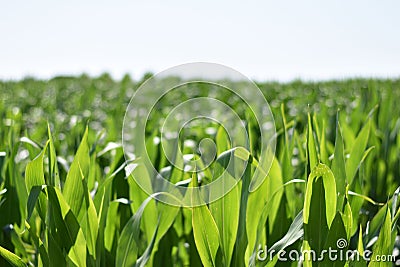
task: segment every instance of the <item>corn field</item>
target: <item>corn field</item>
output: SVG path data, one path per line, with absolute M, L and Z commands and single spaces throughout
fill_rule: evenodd
M 227 157 L 246 163 L 244 173 L 228 193 L 212 202 L 190 207 L 166 204 L 159 197 L 171 197 L 155 190 L 150 195 L 136 182 L 138 178 L 151 184 L 154 174 L 138 161 L 128 161 L 124 154 L 121 137 L 125 112 L 131 97 L 151 74 L 136 82 L 128 76 L 117 82 L 106 74 L 95 78 L 84 75 L 77 77 L 56 77 L 47 81 L 28 78 L 18 81 L 0 81 L 0 228 L 0 266 L 270 266 L 395 266 L 400 257 L 400 242 L 398 220 L 400 216 L 399 190 L 400 182 L 400 105 L 396 104 L 400 96 L 400 80 L 360 79 L 319 82 L 257 83 L 268 102 L 274 118 L 276 147 L 270 168 L 257 186 L 252 179 L 260 164 L 260 136 L 257 123 L 240 100 L 229 94 L 215 94 L 216 98 L 232 107 L 240 115 L 251 141 L 248 149 L 232 146 L 222 128 L 213 122 L 194 123 L 179 139 L 183 154 L 198 158 L 200 153 L 194 149 L 204 137 L 212 139 L 216 145 L 216 157 L 209 166 L 197 171 L 174 167 L 161 149 L 159 125 L 169 111 L 169 106 L 174 106 L 184 99 L 207 96 L 214 92 L 206 85 L 200 85 L 165 100 L 149 118 L 149 124 L 145 130 L 146 148 L 157 171 L 166 174 L 171 182 L 190 188 L 210 184 L 216 175 L 227 170 Z M 202 195 L 191 195 L 196 199 L 201 202 Z M 237 179 L 235 169 L 229 174 Z

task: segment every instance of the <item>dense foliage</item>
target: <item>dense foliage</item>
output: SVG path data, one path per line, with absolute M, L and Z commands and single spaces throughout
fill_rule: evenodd
M 242 180 L 225 197 L 210 204 L 192 208 L 173 207 L 156 201 L 140 190 L 132 175 L 150 178 L 145 168 L 138 166 L 132 174 L 125 172 L 126 163 L 121 145 L 121 130 L 125 110 L 131 96 L 143 81 L 132 81 L 128 75 L 117 83 L 106 74 L 97 78 L 81 77 L 59 77 L 46 81 L 29 78 L 19 81 L 0 81 L 0 112 L 2 121 L 0 131 L 0 266 L 24 266 L 28 264 L 36 266 L 257 266 L 297 266 L 297 262 L 279 262 L 277 251 L 303 251 L 312 249 L 318 253 L 329 247 L 337 248 L 338 239 L 346 242 L 343 252 L 371 250 L 371 261 L 330 260 L 314 261 L 304 259 L 303 266 L 391 266 L 392 262 L 378 262 L 376 256 L 399 255 L 397 221 L 400 214 L 398 199 L 400 180 L 400 105 L 395 104 L 400 97 L 400 80 L 355 79 L 351 80 L 319 82 L 264 83 L 258 84 L 269 102 L 274 115 L 277 132 L 277 145 L 274 162 L 267 177 L 255 191 L 251 190 L 251 175 L 255 170 L 259 153 L 257 126 L 238 101 L 230 101 L 231 96 L 222 94 L 218 96 L 241 114 L 254 141 L 248 151 L 238 151 L 249 163 Z M 186 136 L 196 144 L 204 137 L 212 137 L 217 144 L 218 158 L 209 170 L 199 175 L 170 170 L 172 181 L 188 181 L 188 186 L 194 186 L 212 179 L 212 174 L 225 166 L 218 161 L 229 151 L 234 154 L 240 149 L 230 147 L 222 131 L 217 129 L 210 135 L 202 124 Z M 157 137 L 156 122 L 168 111 L 162 105 L 158 112 L 152 115 L 148 135 L 147 147 L 154 157 L 154 165 L 160 170 L 167 168 L 169 163 L 153 139 Z M 277 250 L 269 257 L 260 261 L 260 250 L 266 247 L 270 251 Z M 200 93 L 209 94 L 206 88 L 198 88 Z M 211 123 L 205 128 L 218 127 Z M 173 98 L 164 104 L 173 104 Z

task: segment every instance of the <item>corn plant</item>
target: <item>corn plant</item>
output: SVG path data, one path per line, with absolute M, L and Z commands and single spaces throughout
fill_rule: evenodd
M 117 133 L 121 123 L 114 118 L 122 117 L 127 97 L 141 82 L 135 82 L 126 77 L 120 82 L 115 82 L 107 75 L 92 79 L 85 76 L 74 78 L 60 77 L 47 82 L 28 79 L 18 82 L 1 82 L 1 92 L 4 100 L 0 106 L 3 122 L 0 132 L 0 226 L 0 266 L 300 266 L 392 266 L 397 261 L 399 204 L 400 109 L 394 102 L 400 96 L 399 81 L 381 80 L 355 80 L 318 83 L 259 84 L 271 104 L 275 119 L 277 148 L 270 169 L 260 184 L 252 180 L 253 174 L 260 168 L 257 126 L 251 116 L 244 116 L 252 141 L 249 148 L 231 147 L 223 130 L 212 124 L 194 129 L 193 137 L 209 137 L 205 128 L 216 128 L 211 136 L 217 145 L 217 156 L 213 164 L 202 172 L 186 171 L 175 168 L 162 153 L 161 142 L 156 142 L 159 132 L 150 133 L 146 146 L 158 171 L 168 173 L 171 181 L 193 187 L 208 183 L 228 169 L 227 158 L 246 163 L 245 171 L 239 181 L 225 196 L 207 204 L 198 193 L 187 196 L 197 203 L 204 201 L 203 205 L 184 207 L 174 196 L 162 191 L 145 193 L 135 178 L 151 182 L 153 174 L 139 160 L 127 161 Z M 34 95 L 27 87 L 44 89 L 40 94 L 55 96 L 48 98 Z M 176 200 L 176 205 L 164 204 L 159 197 Z M 234 179 L 236 174 L 232 169 L 224 179 Z M 161 118 L 156 115 L 152 118 L 155 126 Z M 9 95 L 11 89 L 16 91 L 17 99 Z M 329 253 L 332 249 L 336 251 L 331 259 Z M 309 97 L 299 96 L 299 92 Z

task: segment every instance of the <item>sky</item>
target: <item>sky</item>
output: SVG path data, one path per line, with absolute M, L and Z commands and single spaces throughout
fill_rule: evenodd
M 176 65 L 192 62 L 212 62 L 226 65 L 255 80 L 267 80 L 288 81 L 295 79 L 314 80 L 354 77 L 400 77 L 400 1 L 337 0 L 317 1 L 306 0 L 276 1 L 214 1 L 210 0 L 194 1 L 162 0 L 136 1 L 111 1 L 89 0 L 53 1 L 47 0 L 25 1 L 0 1 L 0 79 L 18 79 L 28 76 L 48 79 L 56 75 L 77 75 L 84 73 L 96 76 L 106 71 L 119 80 L 126 72 L 138 79 L 146 72 L 159 72 Z

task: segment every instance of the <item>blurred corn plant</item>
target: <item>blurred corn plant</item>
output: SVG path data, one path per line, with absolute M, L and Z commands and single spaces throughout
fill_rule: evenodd
M 251 117 L 247 117 L 247 129 L 252 140 L 250 149 L 231 147 L 223 131 L 217 127 L 212 135 L 217 145 L 218 156 L 212 165 L 202 173 L 185 172 L 170 166 L 161 149 L 157 133 L 149 133 L 149 141 L 146 146 L 160 172 L 168 172 L 170 180 L 193 187 L 210 182 L 227 168 L 226 157 L 232 155 L 248 163 L 242 178 L 228 194 L 212 203 L 189 208 L 168 205 L 153 199 L 155 195 L 172 196 L 162 192 L 145 193 L 132 177 L 136 176 L 151 183 L 153 176 L 137 161 L 127 162 L 116 134 L 119 125 L 114 119 L 124 114 L 122 108 L 136 84 L 127 77 L 118 84 L 105 75 L 94 80 L 84 76 L 77 78 L 58 78 L 46 83 L 30 79 L 19 82 L 1 82 L 3 125 L 0 130 L 0 227 L 0 266 L 281 266 L 392 266 L 398 255 L 399 181 L 399 151 L 400 107 L 394 103 L 400 95 L 399 81 L 360 80 L 318 83 L 260 84 L 271 104 L 277 128 L 277 150 L 270 170 L 261 184 L 255 187 L 251 178 L 258 167 L 257 162 L 259 155 L 257 125 Z M 327 256 L 319 258 L 331 248 L 353 257 L 331 259 Z M 37 97 L 24 87 L 38 87 L 56 98 Z M 294 251 L 307 256 L 293 260 L 283 261 L 280 256 Z M 200 126 L 196 131 L 196 137 L 210 137 Z M 355 258 L 355 252 L 361 254 L 370 251 L 369 259 Z M 11 99 L 8 89 L 15 89 L 21 98 Z M 191 195 L 198 202 L 202 195 Z M 44 122 L 39 114 L 48 114 Z M 107 86 L 124 89 L 106 90 Z M 93 110 L 87 109 L 87 105 L 93 105 Z M 58 105 L 70 97 L 66 104 Z M 86 129 L 84 121 L 90 119 Z M 106 98 L 117 99 L 113 103 Z M 49 104 L 40 101 L 56 101 Z M 47 127 L 46 120 L 53 123 Z M 309 255 L 314 250 L 316 257 Z

